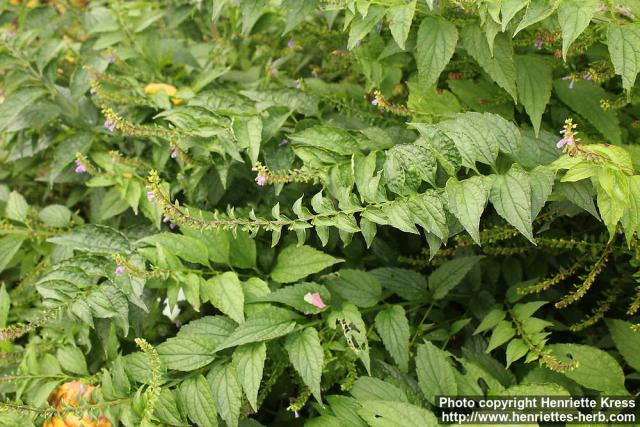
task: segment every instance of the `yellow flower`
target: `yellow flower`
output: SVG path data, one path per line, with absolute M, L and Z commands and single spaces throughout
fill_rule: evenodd
M 174 86 L 168 84 L 160 83 L 150 83 L 145 87 L 144 92 L 147 94 L 154 94 L 162 90 L 169 96 L 172 96 L 176 94 L 177 90 Z

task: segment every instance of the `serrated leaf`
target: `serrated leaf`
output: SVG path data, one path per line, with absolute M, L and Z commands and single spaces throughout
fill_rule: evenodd
M 494 349 L 505 343 L 515 336 L 516 332 L 511 322 L 506 320 L 502 320 L 497 324 L 492 333 L 489 342 L 485 351 L 488 353 Z
M 375 325 L 386 349 L 396 362 L 402 372 L 408 372 L 409 349 L 410 331 L 408 322 L 405 311 L 400 305 L 392 305 L 379 312 L 375 319 Z
M 294 245 L 287 247 L 280 252 L 277 259 L 276 264 L 271 274 L 273 280 L 283 283 L 290 283 L 306 277 L 311 274 L 316 273 L 343 260 L 324 253 L 313 248 L 305 245 L 298 247 Z
M 359 401 L 371 400 L 408 402 L 408 398 L 403 390 L 397 386 L 387 381 L 377 378 L 369 376 L 360 376 L 353 384 L 352 388 L 348 391 Z
M 221 418 L 226 422 L 229 427 L 237 427 L 240 413 L 242 393 L 242 389 L 238 379 L 238 374 L 235 367 L 231 362 L 226 364 L 218 365 L 211 369 L 206 379 L 212 392 L 216 407 Z
M 435 426 L 439 424 L 437 417 L 430 411 L 408 403 L 398 402 L 376 401 L 364 401 L 358 413 L 371 427 L 414 427 Z
M 531 186 L 529 178 L 525 171 L 516 165 L 503 175 L 495 175 L 490 193 L 490 200 L 499 215 L 521 232 L 530 241 L 535 243 L 533 238 L 532 225 Z
M 100 254 L 107 254 L 127 252 L 130 250 L 130 245 L 126 237 L 118 231 L 110 227 L 97 225 L 87 225 L 75 228 L 71 231 L 62 235 L 50 238 L 46 241 L 71 248 L 77 250 Z
M 529 4 L 529 0 L 503 0 L 501 7 L 501 18 L 502 32 L 504 32 L 508 26 L 512 18 L 523 8 Z
M 237 371 L 242 373 L 239 379 L 246 396 L 250 404 L 254 411 L 258 412 L 258 391 L 263 377 L 263 373 L 266 356 L 266 345 L 264 342 L 247 344 L 237 347 L 233 354 L 233 361 Z
M 184 336 L 186 337 L 173 337 L 157 346 L 157 350 L 163 363 L 167 368 L 182 371 L 192 371 L 208 364 L 214 359 L 214 349 L 212 348 L 195 337 Z
M 595 13 L 600 5 L 600 1 L 596 0 L 562 0 L 558 8 L 558 18 L 562 31 L 562 52 L 563 58 L 566 62 L 566 54 L 570 46 L 588 26 Z
M 0 273 L 5 270 L 13 258 L 19 250 L 25 238 L 24 236 L 16 235 L 8 235 L 0 238 Z
M 464 46 L 467 51 L 489 75 L 497 84 L 508 92 L 515 101 L 517 101 L 516 72 L 513 57 L 513 49 L 510 38 L 504 34 L 497 35 L 494 43 L 493 54 L 480 27 L 476 25 L 467 25 L 462 32 L 462 37 Z
M 199 376 L 188 378 L 180 384 L 179 392 L 188 417 L 192 421 L 200 427 L 217 427 L 218 425 L 216 406 L 208 383 L 204 376 L 198 375 Z
M 381 286 L 376 277 L 362 270 L 350 269 L 341 269 L 337 277 L 326 282 L 327 288 L 334 294 L 338 295 L 343 299 L 352 303 L 359 307 L 371 307 L 378 303 L 381 297 L 382 291 Z
M 408 301 L 424 300 L 427 296 L 427 283 L 425 277 L 419 273 L 412 270 L 399 268 L 386 267 L 372 270 L 368 272 L 375 276 L 384 288 L 395 293 Z
M 326 287 L 312 282 L 304 282 L 289 286 L 285 286 L 273 292 L 259 298 L 251 302 L 277 302 L 288 305 L 306 314 L 316 314 L 321 312 L 325 309 L 318 308 L 303 299 L 309 293 L 319 293 L 324 303 L 329 306 L 331 299 L 331 295 Z
M 519 55 L 515 57 L 516 75 L 516 83 L 518 91 L 519 100 L 524 106 L 530 118 L 537 137 L 540 128 L 541 119 L 546 107 L 551 97 L 552 81 L 552 70 L 549 64 L 544 60 L 532 55 Z
M 212 302 L 213 305 L 238 323 L 244 323 L 244 293 L 240 282 L 236 273 L 232 272 L 225 272 L 225 273 L 212 277 L 202 286 L 201 291 L 206 299 Z
M 409 3 L 395 6 L 388 9 L 386 13 L 386 18 L 389 23 L 389 28 L 394 39 L 400 48 L 404 50 L 405 48 L 405 42 L 408 36 L 415 11 L 416 5 L 416 0 L 409 1 Z
M 481 216 L 487 204 L 489 196 L 489 190 L 485 184 L 482 176 L 477 176 L 460 181 L 453 177 L 447 181 L 445 191 L 448 201 L 448 208 L 460 222 L 476 243 L 480 245 L 479 225 Z
M 417 41 L 416 61 L 418 70 L 420 85 L 424 88 L 429 87 L 436 83 L 440 74 L 443 70 L 453 55 L 458 39 L 458 32 L 455 25 L 442 18 L 432 16 L 428 16 L 422 21 L 418 30 Z
M 549 17 L 555 10 L 559 2 L 552 0 L 531 0 L 528 5 L 524 15 L 518 26 L 514 32 L 513 37 L 515 37 L 519 32 L 528 27 Z
M 446 353 L 435 346 L 431 342 L 427 342 L 417 347 L 416 366 L 416 370 L 420 387 L 427 400 L 432 404 L 436 405 L 436 396 L 452 396 L 457 395 L 458 389 L 455 376 L 454 369 L 447 359 Z
M 629 93 L 634 85 L 637 74 L 640 72 L 640 24 L 636 23 L 625 25 L 618 25 L 611 22 L 608 27 L 607 42 L 612 64 L 614 65 L 615 72 L 622 77 L 623 86 Z
M 42 209 L 38 214 L 39 218 L 47 225 L 51 227 L 65 227 L 68 225 L 71 218 L 71 212 L 66 206 L 53 204 L 55 205 L 50 205 Z
M 633 330 L 631 322 L 617 319 L 606 319 L 606 323 L 614 343 L 616 347 L 628 365 L 637 371 L 640 371 L 640 333 Z
M 248 320 L 242 324 L 224 341 L 216 348 L 216 352 L 228 348 L 245 344 L 270 340 L 286 335 L 292 331 L 296 324 L 294 321 L 282 321 L 281 319 L 263 318 L 256 318 Z
M 436 161 L 428 148 L 415 144 L 399 144 L 386 151 L 386 156 L 384 166 L 384 175 L 388 189 L 397 194 L 404 195 L 408 195 L 416 192 L 423 181 L 433 183 L 435 178 L 436 168 Z
M 169 252 L 189 262 L 198 263 L 204 265 L 209 265 L 208 260 L 209 256 L 207 247 L 203 242 L 193 237 L 177 234 L 165 232 L 149 236 L 142 239 L 139 241 L 153 245 L 160 244 Z
M 539 166 L 528 172 L 531 188 L 531 203 L 532 213 L 531 211 L 532 218 L 536 218 L 538 214 L 544 206 L 552 190 L 556 172 L 548 166 Z
M 9 195 L 5 208 L 5 214 L 7 218 L 15 221 L 24 222 L 27 218 L 27 213 L 29 207 L 24 197 L 19 193 L 13 190 Z
M 288 336 L 284 344 L 294 369 L 298 372 L 303 381 L 307 385 L 318 402 L 322 403 L 321 396 L 320 384 L 324 361 L 324 351 L 320 342 L 316 328 L 308 327 L 301 331 L 292 334 Z
M 489 329 L 493 328 L 500 322 L 505 319 L 506 313 L 500 308 L 492 308 L 482 320 L 474 332 L 476 334 L 483 332 Z
M 525 356 L 528 352 L 529 348 L 525 342 L 521 339 L 517 338 L 510 341 L 506 349 L 506 358 L 507 368 L 514 362 Z
M 81 350 L 79 348 L 72 346 L 65 346 L 57 349 L 56 356 L 58 361 L 63 369 L 69 372 L 80 375 L 88 375 L 88 370 L 85 357 Z
M 350 50 L 354 48 L 358 42 L 362 40 L 385 15 L 386 9 L 376 5 L 369 8 L 368 13 L 363 17 L 357 17 L 352 25 L 351 25 L 347 47 Z

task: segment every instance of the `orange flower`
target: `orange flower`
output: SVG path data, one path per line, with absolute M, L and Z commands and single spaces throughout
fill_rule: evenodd
M 95 388 L 94 386 L 85 384 L 79 381 L 71 381 L 63 384 L 51 393 L 48 399 L 49 404 L 59 409 L 66 405 L 77 406 L 79 398 L 89 403 L 92 403 L 92 394 Z

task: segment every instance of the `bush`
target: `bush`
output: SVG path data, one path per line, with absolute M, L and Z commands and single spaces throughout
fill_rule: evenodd
M 638 394 L 640 280 L 640 149 L 640 92 L 635 82 L 640 66 L 640 9 L 636 1 L 558 0 L 384 0 L 299 0 L 11 1 L 0 4 L 0 69 L 3 101 L 0 105 L 0 367 L 2 371 L 0 424 L 15 426 L 50 425 L 190 425 L 436 426 L 439 396 L 630 395 Z

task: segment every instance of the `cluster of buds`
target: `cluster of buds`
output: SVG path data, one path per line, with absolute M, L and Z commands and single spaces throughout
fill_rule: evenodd
M 409 113 L 406 107 L 394 105 L 386 100 L 380 91 L 376 89 L 373 92 L 371 96 L 371 105 L 375 106 L 382 112 L 387 111 L 397 115 L 406 115 Z

